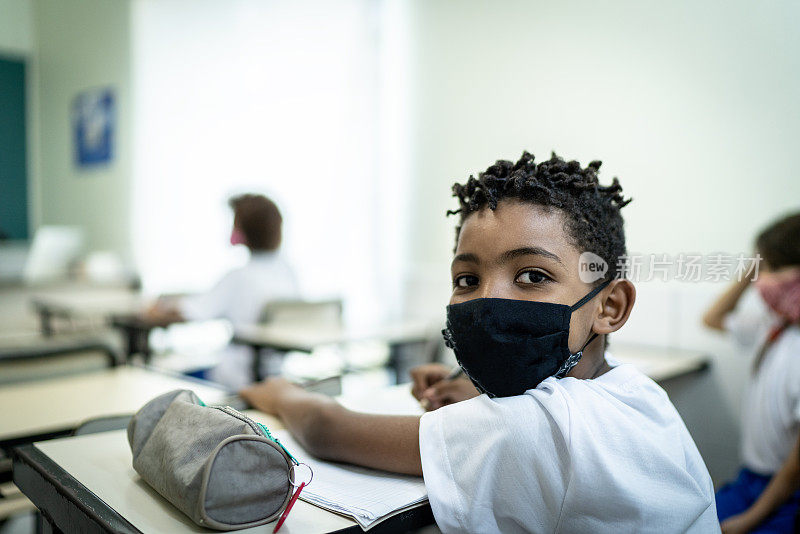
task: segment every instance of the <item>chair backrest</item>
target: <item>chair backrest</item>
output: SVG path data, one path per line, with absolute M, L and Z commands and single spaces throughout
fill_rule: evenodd
M 337 326 L 342 325 L 343 305 L 341 298 L 315 301 L 301 300 L 278 300 L 267 303 L 262 310 L 261 323 L 275 325 L 315 324 Z

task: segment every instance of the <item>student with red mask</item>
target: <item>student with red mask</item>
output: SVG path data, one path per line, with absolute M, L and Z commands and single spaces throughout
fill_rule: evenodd
M 756 239 L 756 248 L 762 259 L 756 280 L 745 277 L 727 290 L 706 313 L 704 321 L 708 327 L 729 332 L 738 343 L 754 354 L 752 372 L 743 399 L 741 452 L 743 465 L 737 479 L 722 487 L 716 494 L 717 510 L 723 532 L 793 532 L 796 515 L 800 504 L 800 448 L 799 434 L 800 424 L 800 212 L 777 221 L 764 230 Z M 750 285 L 754 285 L 760 297 L 755 303 L 761 309 L 752 309 L 738 302 Z
M 282 239 L 282 217 L 276 204 L 266 196 L 254 194 L 245 194 L 230 199 L 229 203 L 234 213 L 234 218 L 230 241 L 231 245 L 245 245 L 250 253 L 249 261 L 243 266 L 228 272 L 207 292 L 182 298 L 177 302 L 159 304 L 149 311 L 147 316 L 150 320 L 163 322 L 182 321 L 200 321 L 214 319 L 227 319 L 234 328 L 257 323 L 266 303 L 272 300 L 295 299 L 299 297 L 298 284 L 292 269 L 279 252 Z M 233 390 L 243 387 L 252 381 L 252 353 L 248 347 L 230 345 L 226 348 L 219 364 L 204 376 Z

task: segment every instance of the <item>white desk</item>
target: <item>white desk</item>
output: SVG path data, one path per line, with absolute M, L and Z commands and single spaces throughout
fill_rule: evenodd
M 697 351 L 682 350 L 612 342 L 608 348 L 609 355 L 622 363 L 629 363 L 633 365 L 656 382 L 661 382 L 703 370 L 709 365 L 710 357 L 705 353 Z
M 16 482 L 31 500 L 41 507 L 45 507 L 48 515 L 56 521 L 67 521 L 75 529 L 100 526 L 105 529 L 123 532 L 168 533 L 211 532 L 196 525 L 142 481 L 131 465 L 131 454 L 125 430 L 100 433 L 40 442 L 19 450 L 14 466 Z M 352 520 L 298 500 L 280 532 L 285 534 L 298 533 L 311 534 L 333 532 L 361 532 L 361 528 Z M 421 409 L 410 394 L 409 386 L 405 385 L 342 400 L 343 404 L 354 409 L 361 408 L 376 411 L 385 406 L 395 413 L 420 413 Z M 398 532 L 431 524 L 433 520 L 429 506 L 423 506 L 403 513 L 375 526 L 370 532 Z M 247 410 L 247 414 L 273 430 L 282 429 L 283 425 L 275 418 L 254 410 Z M 242 532 L 268 534 L 274 527 L 274 522 Z M 59 495 L 52 500 L 53 492 Z
M 391 345 L 404 343 L 423 342 L 427 340 L 431 333 L 430 325 L 422 322 L 407 322 L 365 327 L 342 327 L 331 325 L 297 324 L 254 325 L 238 328 L 234 334 L 234 342 L 258 348 L 272 348 L 280 350 L 310 352 L 320 346 L 370 340 L 378 340 Z
M 422 322 L 397 322 L 388 324 L 366 327 L 351 327 L 331 325 L 299 324 L 279 324 L 253 325 L 239 328 L 234 332 L 233 343 L 250 346 L 253 351 L 253 366 L 252 375 L 255 381 L 261 380 L 261 360 L 263 349 L 274 349 L 280 351 L 293 351 L 310 352 L 319 347 L 329 345 L 340 345 L 362 341 L 378 341 L 386 343 L 390 349 L 388 367 L 392 368 L 398 377 L 401 372 L 403 353 L 401 349 L 404 345 L 428 343 L 432 333 L 430 325 Z
M 53 319 L 57 317 L 63 318 L 71 321 L 76 320 L 88 321 L 91 325 L 104 325 L 113 315 L 131 315 L 140 313 L 144 308 L 146 302 L 140 294 L 121 288 L 83 288 L 79 290 L 38 292 L 33 295 L 31 302 L 36 309 L 40 319 L 41 332 L 45 335 L 54 334 Z
M 116 288 L 114 289 L 89 289 L 79 292 L 47 293 L 43 292 L 35 294 L 31 299 L 35 306 L 46 308 L 55 314 L 68 316 L 99 317 L 115 314 L 122 314 L 135 313 L 141 310 L 146 301 L 138 294 L 124 289 Z
M 107 415 L 132 414 L 148 401 L 161 393 L 180 388 L 194 389 L 207 403 L 220 402 L 229 395 L 221 389 L 184 379 L 137 367 L 124 366 L 88 373 L 0 387 L 0 444 L 24 441 L 29 437 L 69 431 L 87 419 Z
M 209 532 L 194 523 L 147 485 L 132 468 L 130 447 L 124 430 L 47 441 L 36 443 L 36 447 L 143 533 L 160 533 Z M 287 534 L 296 533 L 320 533 L 333 532 L 355 526 L 356 522 L 298 500 L 281 530 Z M 271 534 L 274 522 L 241 532 Z M 273 423 L 270 428 L 279 428 Z

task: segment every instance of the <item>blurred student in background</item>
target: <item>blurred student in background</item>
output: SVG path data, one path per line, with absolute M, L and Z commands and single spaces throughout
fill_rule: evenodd
M 298 283 L 292 270 L 279 253 L 282 237 L 282 219 L 279 209 L 273 201 L 262 195 L 246 194 L 232 198 L 229 203 L 235 215 L 230 240 L 231 245 L 246 245 L 250 252 L 248 264 L 227 273 L 208 293 L 185 297 L 171 304 L 159 303 L 147 313 L 153 320 L 196 321 L 216 319 L 227 319 L 235 327 L 258 323 L 266 303 L 275 300 L 295 299 L 299 297 Z M 205 377 L 235 390 L 252 382 L 252 351 L 246 346 L 228 346 L 225 351 L 220 364 L 211 370 Z M 269 359 L 265 358 L 265 365 L 269 365 Z
M 742 468 L 737 478 L 720 489 L 716 494 L 717 509 L 723 532 L 792 532 L 800 503 L 800 444 L 797 439 L 800 426 L 800 212 L 775 222 L 763 231 L 756 240 L 756 248 L 762 259 L 756 279 L 752 282 L 761 297 L 753 307 L 737 305 L 752 281 L 748 275 L 724 292 L 703 317 L 708 327 L 728 332 L 746 351 L 754 353 L 753 371 L 744 394 L 742 416 Z

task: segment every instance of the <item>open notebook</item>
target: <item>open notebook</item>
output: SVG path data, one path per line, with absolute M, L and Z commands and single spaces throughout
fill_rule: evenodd
M 384 520 L 410 508 L 427 503 L 427 493 L 422 478 L 395 474 L 361 467 L 318 460 L 307 453 L 290 435 L 286 430 L 272 432 L 299 461 L 308 464 L 314 472 L 313 482 L 302 490 L 300 498 L 310 503 L 331 511 L 352 517 L 365 531 Z M 371 394 L 360 397 L 343 397 L 338 400 L 347 407 L 356 411 L 391 414 L 419 414 L 424 413 L 418 402 L 411 396 L 407 387 L 396 387 L 382 391 L 380 395 Z
M 325 509 L 351 517 L 366 531 L 384 520 L 410 508 L 427 503 L 427 494 L 423 480 L 419 477 L 395 474 L 352 465 L 329 462 L 317 459 L 310 455 L 283 429 L 272 433 L 300 462 L 305 463 L 313 470 L 313 481 L 300 493 L 300 499 Z

